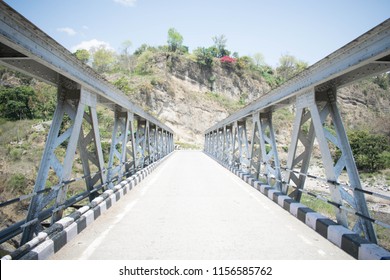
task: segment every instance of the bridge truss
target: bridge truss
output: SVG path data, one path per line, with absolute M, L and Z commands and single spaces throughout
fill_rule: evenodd
M 103 191 L 114 187 L 114 183 L 132 175 L 138 171 L 164 157 L 174 150 L 173 131 L 167 126 L 129 101 L 127 97 L 98 74 L 22 16 L 1 1 L 0 6 L 0 63 L 4 65 L 57 87 L 57 105 L 47 139 L 42 159 L 37 176 L 33 193 L 22 199 L 31 198 L 26 219 L 11 226 L 1 233 L 1 242 L 23 232 L 21 244 L 25 244 L 37 233 L 42 230 L 42 222 L 50 217 L 50 225 L 61 219 L 67 209 L 83 199 L 91 201 Z M 102 106 L 114 112 L 114 122 L 108 162 L 104 161 L 97 110 L 97 106 Z M 74 195 L 69 190 L 69 184 L 81 179 L 85 181 L 85 191 Z M 72 178 L 72 171 L 77 153 L 84 173 L 81 178 Z M 57 184 L 50 187 L 48 176 L 55 176 Z M 65 147 L 65 155 L 60 155 L 59 147 Z
M 377 243 L 376 235 L 364 195 L 370 192 L 363 190 L 359 176 L 337 103 L 337 89 L 360 79 L 385 72 L 390 70 L 390 20 L 387 20 L 350 43 L 331 54 L 274 90 L 206 130 L 204 151 L 226 166 L 237 169 L 289 196 L 299 202 L 303 194 L 306 179 L 315 177 L 308 172 L 316 141 L 318 146 L 325 175 L 324 181 L 329 185 L 330 198 L 324 200 L 333 205 L 336 218 L 338 223 L 360 234 L 373 243 Z M 273 120 L 274 112 L 290 105 L 294 108 L 295 118 L 286 162 L 282 164 L 278 156 L 283 147 L 278 147 Z M 344 171 L 348 177 L 349 184 L 342 184 L 339 179 Z M 336 159 L 333 152 L 337 148 L 341 155 Z M 352 217 L 349 213 L 357 214 Z

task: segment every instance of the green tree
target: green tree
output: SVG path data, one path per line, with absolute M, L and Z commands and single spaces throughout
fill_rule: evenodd
M 255 65 L 256 65 L 256 67 L 264 66 L 265 64 L 265 62 L 264 55 L 260 53 L 255 53 L 252 57 L 253 60 Z
M 129 49 L 132 47 L 132 42 L 129 40 L 127 40 L 122 43 L 123 54 L 127 56 L 131 56 L 130 55 Z
M 239 58 L 238 57 L 236 64 L 235 64 L 237 69 L 240 70 L 248 70 L 252 68 L 253 68 L 253 61 L 251 57 L 247 56 L 243 56 Z
M 142 44 L 141 46 L 134 51 L 134 55 L 138 56 L 140 55 L 149 48 L 151 47 L 146 44 Z
M 132 89 L 131 88 L 129 84 L 128 78 L 127 80 L 123 75 L 122 77 L 116 80 L 113 84 L 120 90 L 125 93 L 130 93 Z
M 229 52 L 226 48 L 227 39 L 226 36 L 222 34 L 223 35 L 217 35 L 212 37 L 213 43 L 214 41 L 214 46 L 218 51 L 216 55 L 216 57 L 220 58 L 224 56 L 229 56 L 230 54 L 230 50 Z
M 139 56 L 137 60 L 137 63 L 135 67 L 135 72 L 142 75 L 148 74 L 152 73 L 151 61 L 153 57 L 153 52 L 150 50 L 145 50 Z
M 355 131 L 349 131 L 348 136 L 350 144 L 355 160 L 358 169 L 366 171 L 371 172 L 377 171 L 384 168 L 388 168 L 390 163 L 389 157 L 390 149 L 390 145 L 388 140 L 385 136 L 371 133 L 366 131 L 357 130 Z M 340 151 L 337 151 L 335 156 L 340 157 Z
M 285 81 L 291 78 L 307 68 L 308 64 L 305 62 L 294 57 L 294 56 L 286 54 L 287 55 L 282 55 L 279 60 L 279 65 L 276 69 L 277 74 L 281 79 Z
M 108 49 L 103 46 L 101 46 L 94 52 L 93 57 L 93 61 L 92 66 L 97 72 L 101 73 L 113 71 L 112 70 L 116 61 L 116 56 L 115 52 Z
M 213 48 L 209 48 L 199 47 L 193 51 L 194 54 L 196 58 L 197 63 L 201 65 L 202 66 L 210 67 L 211 68 L 213 66 L 214 50 Z
M 10 88 L 0 87 L 0 117 L 12 120 L 29 119 L 40 119 L 47 120 L 52 118 L 56 105 L 56 88 L 42 82 L 36 82 L 34 88 L 30 86 L 22 86 Z
M 167 40 L 168 46 L 170 51 L 175 52 L 182 47 L 183 40 L 183 36 L 177 31 L 173 28 L 170 28 L 168 31 L 168 42 Z
M 11 120 L 30 119 L 34 118 L 33 110 L 31 109 L 31 105 L 35 100 L 35 95 L 34 91 L 31 87 L 27 86 L 19 86 L 21 87 L 9 88 L 0 88 L 0 116 Z
M 88 50 L 84 49 L 80 49 L 78 50 L 74 53 L 76 57 L 84 63 L 87 63 L 89 61 L 90 57 L 90 52 L 89 54 Z
M 132 46 L 132 42 L 129 40 L 127 40 L 122 43 L 122 52 L 120 56 L 119 62 L 120 68 L 126 72 L 128 71 L 131 72 L 134 70 L 134 66 L 135 60 L 134 58 L 129 51 Z
M 30 101 L 30 106 L 33 113 L 33 117 L 44 120 L 51 120 L 53 116 L 57 103 L 57 87 L 47 84 L 43 82 L 36 82 L 34 85 L 34 89 L 35 95 Z

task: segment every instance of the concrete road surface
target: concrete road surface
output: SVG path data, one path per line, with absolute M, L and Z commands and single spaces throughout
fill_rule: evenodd
M 127 259 L 147 260 L 152 259 L 179 260 L 271 259 L 278 260 L 287 259 L 291 260 L 304 259 L 353 259 L 349 255 L 328 241 L 273 202 L 201 152 L 197 151 L 177 151 L 166 160 L 149 176 L 57 253 L 51 259 L 108 259 L 112 260 Z

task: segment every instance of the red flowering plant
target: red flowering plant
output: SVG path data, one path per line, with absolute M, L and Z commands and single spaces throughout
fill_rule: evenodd
M 228 56 L 224 56 L 220 58 L 220 62 L 223 63 L 232 63 L 232 64 L 236 62 L 238 60 L 236 59 Z

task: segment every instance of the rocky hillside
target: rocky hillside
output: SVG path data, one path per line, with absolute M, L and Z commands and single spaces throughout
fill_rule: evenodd
M 107 78 L 112 82 L 117 83 L 128 94 L 130 99 L 172 127 L 176 133 L 177 141 L 199 145 L 203 143 L 203 131 L 241 107 L 270 91 L 271 87 L 264 77 L 246 69 L 241 69 L 232 64 L 223 63 L 215 59 L 213 67 L 205 67 L 187 56 L 172 54 L 158 53 L 148 59 L 150 72 L 146 75 L 108 74 Z M 370 80 L 364 80 L 338 90 L 338 102 L 347 128 L 354 129 L 364 129 L 373 130 L 380 133 L 389 134 L 390 127 L 390 91 L 382 88 Z M 293 121 L 290 116 L 290 124 L 283 124 L 289 127 Z
M 128 75 L 115 73 L 105 76 L 116 85 L 120 80 L 119 87 L 126 92 L 131 100 L 142 107 L 147 111 L 154 115 L 174 129 L 177 141 L 198 145 L 203 143 L 203 132 L 215 122 L 221 120 L 250 101 L 260 97 L 270 90 L 270 86 L 261 78 L 255 79 L 246 73 L 237 71 L 230 65 L 223 65 L 217 60 L 212 68 L 203 67 L 188 57 L 171 54 L 156 54 L 147 62 L 150 66 L 150 72 L 146 75 Z
M 367 79 L 340 89 L 338 92 L 338 104 L 339 104 L 344 122 L 348 129 L 362 129 L 381 134 L 384 134 L 390 137 L 390 89 L 384 89 L 370 79 Z

